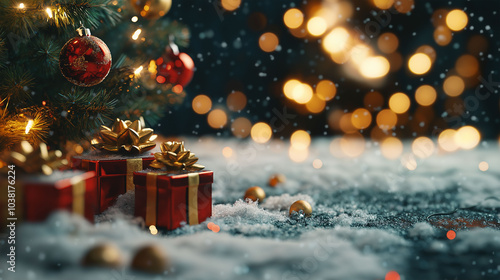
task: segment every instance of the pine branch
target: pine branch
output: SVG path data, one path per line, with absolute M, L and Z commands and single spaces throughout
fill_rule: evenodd
M 82 24 L 90 28 L 96 28 L 102 25 L 114 25 L 118 23 L 121 17 L 117 10 L 121 1 L 107 0 L 57 0 L 45 1 L 23 0 L 22 4 L 9 0 L 0 0 L 0 24 L 7 32 L 23 36 L 27 39 L 38 30 L 54 25 L 59 28 L 63 28 L 65 31 L 74 30 Z
M 39 73 L 44 77 L 50 77 L 59 71 L 59 54 L 61 46 L 52 40 L 47 39 L 44 37 L 42 37 L 37 40 L 35 40 L 30 52 L 30 58 L 41 68 Z
M 30 88 L 33 84 L 33 77 L 28 71 L 24 70 L 16 66 L 8 68 L 0 73 L 1 80 L 0 81 L 0 99 L 5 100 L 7 104 L 14 103 L 18 105 L 17 103 L 23 102 L 31 97 L 30 94 Z
M 79 88 L 73 88 L 71 91 L 60 95 L 62 99 L 57 106 L 61 113 L 61 117 L 55 125 L 54 131 L 55 130 L 63 132 L 68 140 L 87 138 L 91 137 L 94 132 L 103 122 L 103 118 L 111 118 L 113 110 L 116 104 L 116 100 L 113 100 L 111 94 L 103 90 L 96 91 L 92 89 L 90 90 L 86 90 Z

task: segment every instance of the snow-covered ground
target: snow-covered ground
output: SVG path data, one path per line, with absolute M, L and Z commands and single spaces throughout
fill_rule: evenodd
M 140 221 L 133 218 L 133 192 L 120 197 L 116 205 L 97 217 L 98 224 L 94 225 L 67 213 L 57 213 L 44 223 L 24 225 L 17 230 L 18 237 L 16 274 L 6 271 L 5 255 L 2 251 L 2 269 L 0 279 L 107 279 L 384 279 L 388 271 L 396 271 L 402 279 L 500 279 L 500 201 L 488 197 L 500 197 L 500 151 L 497 142 L 483 143 L 474 150 L 448 154 L 436 153 L 429 158 L 416 160 L 417 168 L 411 171 L 404 167 L 399 160 L 388 160 L 381 156 L 378 148 L 370 142 L 363 155 L 356 159 L 336 158 L 330 154 L 330 139 L 315 139 L 311 145 L 308 159 L 300 163 L 291 162 L 288 155 L 288 145 L 280 140 L 261 146 L 252 142 L 227 139 L 201 138 L 200 140 L 186 139 L 186 147 L 196 153 L 201 163 L 216 173 L 213 191 L 213 217 L 204 223 L 154 235 L 140 227 Z M 156 244 L 168 254 L 171 269 L 168 275 L 149 275 L 133 271 L 128 266 L 134 252 L 143 244 Z M 92 246 L 103 242 L 115 243 L 121 250 L 125 259 L 123 269 L 82 268 L 79 264 L 84 253 Z M 293 219 L 288 217 L 288 207 L 299 198 L 309 201 L 313 207 L 313 217 Z M 265 189 L 267 197 L 263 204 L 247 203 L 240 200 L 247 188 L 257 184 Z M 285 174 L 288 181 L 274 188 L 267 186 L 268 178 L 275 173 Z M 460 210 L 451 215 L 425 218 L 429 215 L 472 205 L 479 205 L 471 210 Z M 207 228 L 208 221 L 220 225 L 220 232 L 214 233 Z M 228 159 L 222 155 L 223 147 L 230 147 L 234 153 Z M 490 165 L 487 171 L 479 171 L 478 164 L 484 160 Z M 318 170 L 311 165 L 314 159 L 320 159 L 323 165 Z M 450 241 L 446 236 L 449 230 L 456 231 L 456 238 Z M 410 146 L 405 144 L 405 152 L 410 152 Z

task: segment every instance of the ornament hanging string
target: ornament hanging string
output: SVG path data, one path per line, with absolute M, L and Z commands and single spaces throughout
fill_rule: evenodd
M 455 213 L 460 210 L 471 210 L 479 207 L 485 202 L 488 200 L 493 200 L 500 201 L 500 198 L 493 196 L 491 196 L 484 199 L 484 200 L 479 203 L 472 206 L 466 207 L 460 207 L 453 210 L 449 212 L 435 213 L 428 216 L 427 216 L 426 220 L 429 221 L 430 218 L 436 216 L 440 216 L 451 215 Z

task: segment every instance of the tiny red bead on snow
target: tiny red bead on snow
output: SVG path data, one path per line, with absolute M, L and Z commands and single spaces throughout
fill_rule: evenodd
M 98 84 L 104 80 L 110 71 L 112 60 L 110 51 L 106 44 L 100 39 L 94 36 L 88 36 L 87 35 L 71 38 L 63 47 L 60 52 L 59 63 L 60 69 L 64 77 L 73 84 L 80 86 L 89 87 Z
M 157 68 L 157 79 L 156 79 L 158 83 L 168 83 L 176 85 L 180 85 L 184 87 L 189 84 L 193 76 L 194 72 L 194 63 L 192 59 L 188 54 L 184 53 L 180 53 L 176 55 L 172 50 L 168 50 L 166 54 L 156 60 Z

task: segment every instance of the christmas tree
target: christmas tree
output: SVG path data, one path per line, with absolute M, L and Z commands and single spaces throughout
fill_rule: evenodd
M 181 102 L 185 94 L 183 88 L 191 79 L 193 64 L 186 54 L 183 61 L 184 73 L 168 64 L 178 58 L 177 46 L 182 47 L 188 45 L 189 33 L 187 28 L 165 16 L 171 7 L 171 0 L 141 1 L 102 0 L 49 0 L 41 1 L 21 0 L 17 1 L 1 0 L 0 5 L 0 73 L 0 152 L 23 140 L 36 144 L 44 142 L 53 148 L 63 147 L 67 141 L 90 140 L 99 126 L 118 117 L 133 120 L 143 116 L 148 125 L 154 125 L 159 121 L 166 106 Z M 89 50 L 89 44 L 96 46 L 95 41 L 101 50 L 109 47 L 110 54 L 99 56 L 97 50 Z M 84 55 L 74 54 L 82 49 L 88 51 Z M 65 48 L 71 44 L 82 44 L 70 49 Z M 113 63 L 102 62 L 110 56 Z M 94 37 L 88 37 L 90 31 Z M 110 67 L 109 74 L 105 71 Z

